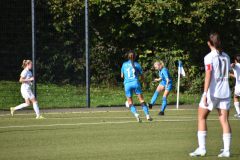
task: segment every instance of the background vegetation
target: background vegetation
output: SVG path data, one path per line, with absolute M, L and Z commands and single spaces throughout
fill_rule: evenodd
M 150 84 L 152 80 L 156 75 L 152 69 L 153 61 L 159 59 L 164 60 L 176 82 L 177 72 L 176 61 L 180 59 L 184 62 L 184 67 L 187 73 L 187 78 L 182 80 L 181 91 L 189 94 L 193 94 L 201 92 L 203 67 L 203 58 L 209 51 L 206 44 L 207 37 L 210 31 L 219 31 L 222 36 L 225 51 L 231 56 L 240 52 L 240 23 L 235 20 L 240 17 L 240 12 L 235 9 L 240 8 L 238 0 L 165 0 L 89 0 L 91 71 L 91 81 L 93 86 L 116 87 L 122 87 L 122 82 L 119 75 L 121 65 L 125 59 L 125 52 L 131 49 L 136 51 L 139 55 L 138 60 L 143 66 L 147 83 L 144 89 L 149 90 L 153 90 L 154 86 Z M 68 84 L 76 86 L 84 86 L 85 82 L 84 29 L 84 0 L 36 0 L 36 21 L 37 67 L 37 81 L 45 84 L 52 83 L 59 85 Z M 20 66 L 23 59 L 31 59 L 31 5 L 30 0 L 1 0 L 0 39 L 1 48 L 0 49 L 1 64 L 0 71 L 0 80 L 9 81 L 17 81 L 21 70 Z

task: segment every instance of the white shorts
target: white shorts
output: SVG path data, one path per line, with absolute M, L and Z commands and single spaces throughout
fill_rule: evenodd
M 203 101 L 203 97 L 202 96 L 201 100 L 199 104 L 199 107 L 206 109 L 209 109 L 207 110 L 212 111 L 214 107 L 215 108 L 226 110 L 229 110 L 230 108 L 230 98 L 223 98 L 225 99 L 218 98 L 211 96 L 207 96 L 207 100 L 208 106 L 205 106 L 205 105 Z
M 235 86 L 234 95 L 239 96 L 240 98 L 240 85 L 236 85 L 238 86 Z
M 35 97 L 31 89 L 32 88 L 27 89 L 23 88 L 21 88 L 21 93 L 23 98 L 26 99 L 30 99 L 30 100 L 34 98 L 35 98 Z

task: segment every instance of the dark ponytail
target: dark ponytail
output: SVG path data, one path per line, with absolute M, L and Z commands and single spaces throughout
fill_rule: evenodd
M 234 56 L 234 60 L 238 62 L 236 63 L 240 63 L 240 55 L 238 54 Z
M 220 36 L 217 32 L 212 32 L 214 33 L 210 33 L 209 37 L 209 41 L 211 45 L 215 47 L 219 52 L 219 54 L 222 54 L 222 48 Z
M 128 53 L 127 51 L 128 58 L 131 62 L 131 64 L 135 71 L 135 75 L 136 75 L 138 71 L 137 70 L 135 65 L 134 62 L 136 58 L 136 55 L 134 51 L 129 51 Z

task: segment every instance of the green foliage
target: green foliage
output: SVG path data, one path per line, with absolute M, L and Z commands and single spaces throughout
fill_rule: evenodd
M 232 56 L 240 51 L 240 39 L 238 34 L 240 31 L 239 23 L 235 21 L 240 15 L 235 9 L 239 6 L 239 0 L 190 0 L 186 1 L 180 0 L 89 0 L 89 14 L 91 77 L 92 84 L 102 84 L 117 85 L 121 83 L 120 76 L 121 63 L 125 60 L 124 53 L 130 49 L 136 50 L 139 55 L 139 60 L 144 68 L 147 84 L 146 89 L 153 89 L 151 82 L 155 72 L 151 69 L 154 60 L 159 59 L 164 60 L 172 75 L 175 83 L 177 68 L 175 64 L 178 59 L 184 61 L 184 66 L 187 73 L 187 78 L 182 79 L 181 91 L 193 92 L 197 92 L 197 85 L 200 85 L 202 74 L 200 68 L 203 64 L 203 58 L 209 51 L 206 44 L 208 33 L 213 30 L 221 32 L 225 51 Z M 84 28 L 84 0 L 39 0 L 37 3 L 37 60 L 39 81 L 43 82 L 85 84 Z

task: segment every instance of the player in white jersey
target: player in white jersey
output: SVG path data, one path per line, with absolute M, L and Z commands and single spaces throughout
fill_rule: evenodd
M 23 62 L 22 66 L 24 69 L 21 73 L 20 77 L 19 82 L 22 83 L 21 88 L 21 92 L 22 96 L 25 100 L 25 103 L 23 103 L 15 107 L 11 107 L 10 110 L 12 116 L 13 116 L 15 111 L 26 107 L 30 106 L 31 102 L 33 104 L 33 108 L 36 114 L 36 119 L 43 119 L 44 117 L 40 115 L 39 106 L 38 108 L 38 103 L 33 93 L 31 88 L 32 82 L 33 80 L 34 82 L 34 78 L 31 71 L 30 71 L 32 68 L 32 61 L 30 60 L 23 60 Z
M 229 81 L 230 59 L 228 55 L 222 51 L 220 37 L 218 33 L 212 33 L 209 37 L 208 45 L 211 50 L 209 54 L 205 56 L 204 60 L 205 68 L 205 75 L 204 92 L 201 99 L 199 106 L 198 113 L 198 143 L 199 147 L 193 152 L 189 155 L 193 157 L 198 156 L 206 156 L 206 144 L 207 126 L 206 121 L 209 114 L 213 108 L 217 109 L 220 122 L 222 127 L 223 133 L 223 140 L 224 148 L 218 157 L 230 157 L 231 130 L 228 118 L 230 105 L 230 96 L 231 96 L 230 92 Z
M 240 97 L 240 55 L 236 55 L 234 59 L 234 63 L 231 65 L 233 70 L 233 75 L 231 72 L 230 76 L 235 78 L 236 82 L 235 80 L 234 98 L 234 104 L 237 114 L 233 115 L 237 118 L 240 118 L 240 113 L 239 102 L 238 98 Z

